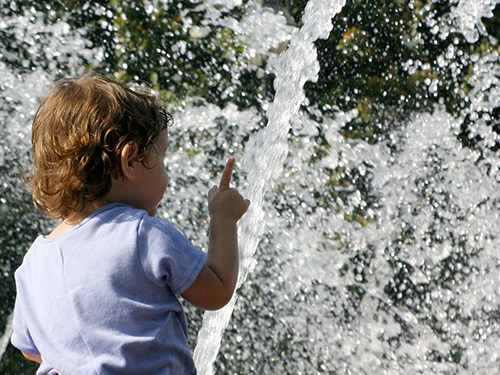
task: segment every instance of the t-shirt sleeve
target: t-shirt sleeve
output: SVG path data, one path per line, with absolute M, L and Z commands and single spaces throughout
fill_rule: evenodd
M 40 355 L 39 351 L 34 343 L 27 326 L 22 310 L 20 301 L 22 297 L 22 290 L 19 290 L 19 283 L 18 288 L 16 300 L 14 309 L 12 325 L 13 331 L 11 338 L 11 342 L 13 346 L 24 352 L 35 355 Z M 17 280 L 17 274 L 16 277 Z
M 151 282 L 156 285 L 162 287 L 168 286 L 174 293 L 179 294 L 183 293 L 194 281 L 198 275 L 206 259 L 206 254 L 193 246 L 190 241 L 186 238 L 167 221 L 157 218 L 152 218 L 145 216 L 139 225 L 138 234 L 138 250 L 143 269 Z

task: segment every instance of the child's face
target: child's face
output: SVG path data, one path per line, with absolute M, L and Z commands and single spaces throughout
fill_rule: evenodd
M 146 158 L 143 165 L 139 161 L 139 175 L 137 181 L 135 192 L 135 207 L 141 209 L 146 210 L 150 216 L 156 215 L 156 207 L 162 198 L 168 184 L 168 177 L 165 166 L 164 161 L 168 146 L 168 130 L 164 129 L 160 133 L 159 137 L 155 145 L 149 148 L 146 152 Z

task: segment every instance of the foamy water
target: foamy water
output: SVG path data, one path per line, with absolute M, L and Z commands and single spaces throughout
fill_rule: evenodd
M 251 373 L 428 374 L 490 374 L 498 372 L 500 288 L 498 274 L 499 254 L 499 160 L 496 152 L 489 149 L 499 140 L 488 115 L 500 105 L 499 55 L 470 56 L 474 62 L 467 107 L 455 118 L 438 105 L 433 114 L 417 114 L 392 132 L 388 141 L 371 144 L 358 139 L 345 139 L 341 133 L 343 126 L 358 115 L 356 110 L 327 117 L 310 106 L 314 118 L 298 109 L 305 99 L 301 88 L 307 80 L 314 81 L 319 70 L 313 40 L 328 37 L 331 17 L 340 11 L 343 2 L 310 1 L 301 29 L 288 25 L 284 16 L 249 2 L 241 20 L 232 19 L 222 11 L 241 5 L 239 1 L 200 3 L 199 8 L 215 6 L 206 14 L 205 27 L 220 25 L 231 28 L 247 45 L 243 55 L 258 75 L 276 74 L 274 103 L 262 103 L 269 126 L 262 128 L 262 114 L 252 107 L 242 112 L 232 103 L 224 108 L 187 98 L 185 109 L 174 114 L 176 119 L 171 135 L 171 150 L 167 158 L 171 181 L 159 215 L 169 219 L 200 247 L 207 245 L 206 192 L 217 180 L 211 169 L 221 170 L 228 155 L 237 156 L 234 184 L 252 200 L 251 210 L 240 224 L 241 267 L 239 297 L 220 313 L 208 313 L 199 334 L 195 357 L 200 374 L 213 373 L 212 362 L 216 360 L 217 373 Z M 33 49 L 34 62 L 41 53 L 53 56 L 51 64 L 17 72 L 0 62 L 2 100 L 0 115 L 4 130 L 0 145 L 0 165 L 7 165 L 14 156 L 25 155 L 29 146 L 29 126 L 39 99 L 58 76 L 61 63 L 77 74 L 83 59 L 101 60 L 101 52 L 86 48 L 85 30 L 71 31 L 64 20 L 51 26 L 43 25 L 35 13 L 20 18 L 0 21 L 0 28 L 15 27 L 17 35 Z M 496 0 L 472 1 L 459 1 L 444 19 L 430 20 L 444 36 L 454 27 L 472 43 L 485 31 L 480 18 L 490 16 Z M 470 137 L 478 137 L 475 147 L 466 147 L 457 137 L 467 116 Z M 457 49 L 450 47 L 437 62 L 458 73 L 460 66 L 450 65 Z M 429 80 L 428 91 L 435 94 L 440 82 Z M 287 50 L 278 58 L 273 51 L 288 42 Z M 40 42 L 36 35 L 43 31 L 53 34 Z M 3 185 L 11 183 L 10 176 L 0 176 Z M 188 318 L 196 319 L 195 309 L 188 309 Z M 318 159 L 318 149 L 327 151 Z M 212 150 L 223 150 L 223 154 L 212 154 Z

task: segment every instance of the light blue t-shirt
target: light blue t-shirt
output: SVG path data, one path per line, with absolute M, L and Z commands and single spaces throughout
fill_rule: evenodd
M 149 217 L 146 212 L 124 204 L 110 204 L 96 211 L 72 230 L 54 239 L 41 236 L 36 239 L 16 273 L 17 296 L 14 313 L 12 344 L 24 352 L 42 355 L 43 362 L 36 374 L 85 375 L 138 374 L 143 375 L 192 374 L 196 372 L 187 341 L 187 325 L 182 307 L 176 296 L 186 290 L 198 275 L 206 259 L 206 254 L 196 248 L 166 220 Z

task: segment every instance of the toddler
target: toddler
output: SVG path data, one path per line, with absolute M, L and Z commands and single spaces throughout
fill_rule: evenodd
M 49 234 L 38 236 L 15 274 L 17 294 L 14 312 L 12 344 L 23 352 L 25 357 L 40 364 L 37 375 L 177 374 L 196 374 L 187 340 L 187 325 L 183 309 L 175 295 L 179 294 L 196 307 L 213 310 L 223 307 L 231 298 L 236 284 L 238 269 L 237 223 L 251 203 L 230 186 L 234 158 L 228 159 L 219 184 L 208 191 L 208 205 L 210 217 L 210 234 L 208 254 L 198 250 L 167 221 L 155 217 L 157 205 L 162 198 L 168 182 L 164 160 L 168 145 L 168 127 L 172 120 L 151 94 L 132 91 L 121 84 L 99 75 L 85 75 L 76 79 L 62 79 L 43 99 L 34 119 L 32 134 L 34 169 L 28 180 L 37 208 L 62 222 Z

